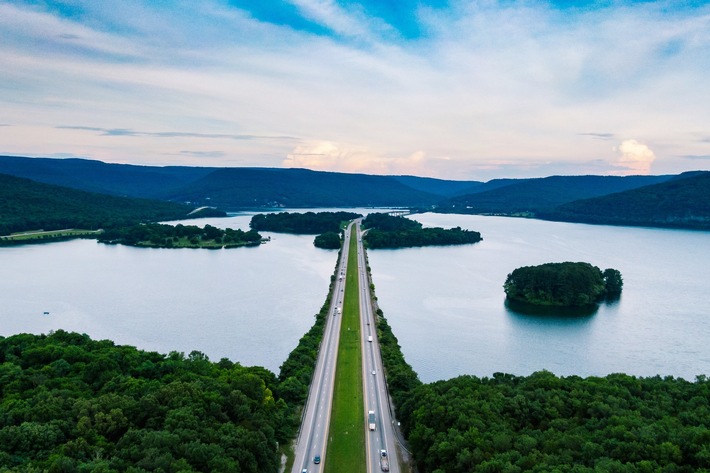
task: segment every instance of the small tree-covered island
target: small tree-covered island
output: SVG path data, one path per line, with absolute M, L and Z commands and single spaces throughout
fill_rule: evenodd
M 447 245 L 455 245 L 476 243 L 482 240 L 479 232 L 461 229 L 460 227 L 445 229 L 439 227 L 431 228 L 423 228 L 422 223 L 400 216 L 394 216 L 384 213 L 371 213 L 363 221 L 363 225 L 367 230 L 364 240 L 369 249 L 413 247 Z
M 206 248 L 210 249 L 231 248 L 245 246 L 257 246 L 262 243 L 263 239 L 259 233 L 253 230 L 246 231 L 228 228 L 223 230 L 207 224 L 202 228 L 191 225 L 172 225 L 152 223 L 153 224 L 142 224 L 126 227 L 115 228 L 107 230 L 98 237 L 98 242 L 112 244 L 122 244 L 132 246 L 162 248 Z
M 597 267 L 585 262 L 564 262 L 562 263 L 548 263 L 536 266 L 528 266 L 518 268 L 508 275 L 503 287 L 507 296 L 511 300 L 539 306 L 574 307 L 583 307 L 592 305 L 604 299 L 614 299 L 620 296 L 623 284 L 621 273 L 614 269 L 606 269 L 602 271 Z

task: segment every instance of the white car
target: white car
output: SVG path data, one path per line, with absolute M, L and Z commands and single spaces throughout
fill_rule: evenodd
M 371 374 L 372 372 L 372 375 L 376 375 L 376 370 L 372 370 Z

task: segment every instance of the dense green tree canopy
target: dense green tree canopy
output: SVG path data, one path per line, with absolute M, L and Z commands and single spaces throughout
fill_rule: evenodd
M 339 249 L 341 246 L 341 241 L 340 234 L 335 232 L 327 232 L 322 234 L 315 237 L 314 241 L 314 245 L 319 248 L 326 249 Z
M 117 345 L 109 341 L 95 341 L 84 335 L 59 331 L 49 335 L 16 335 L 0 339 L 0 471 L 133 472 L 159 471 L 167 473 L 207 471 L 277 472 L 279 465 L 278 444 L 292 439 L 298 419 L 278 395 L 279 383 L 275 375 L 261 367 L 248 368 L 224 359 L 214 364 L 201 352 L 160 354 Z
M 565 262 L 563 263 L 548 263 L 536 266 L 529 266 L 518 268 L 508 275 L 504 285 L 505 293 L 509 299 L 536 305 L 570 307 L 585 306 L 596 303 L 605 296 L 616 296 L 620 293 L 623 282 L 619 271 L 612 269 L 608 269 L 603 272 L 597 267 L 585 262 Z
M 368 229 L 364 237 L 367 247 L 372 249 L 413 247 L 439 245 L 454 245 L 476 243 L 482 240 L 479 232 L 462 230 L 459 226 L 451 229 L 435 228 L 423 228 L 421 223 L 399 216 L 393 216 L 383 213 L 371 213 L 363 221 L 363 226 Z
M 143 224 L 133 226 L 110 229 L 99 236 L 98 241 L 104 243 L 118 243 L 135 246 L 171 248 L 182 247 L 189 247 L 196 248 L 200 247 L 215 248 L 259 245 L 262 240 L 261 234 L 253 230 L 245 232 L 239 228 L 235 230 L 230 228 L 223 230 L 207 224 L 202 228 L 191 225 Z
M 345 223 L 362 216 L 360 214 L 351 212 L 340 211 L 338 212 L 317 212 L 293 213 L 285 212 L 253 215 L 249 226 L 254 230 L 301 234 L 320 234 L 328 232 L 340 232 Z
M 127 198 L 80 191 L 0 174 L 0 236 L 16 232 L 41 229 L 50 230 L 73 228 L 93 229 L 132 225 L 139 223 L 188 218 L 194 207 L 175 203 L 143 199 Z M 202 212 L 199 216 L 215 215 L 224 217 L 224 212 L 212 210 L 208 213 Z
M 710 384 L 704 376 L 693 383 L 681 379 L 654 377 L 645 379 L 616 373 L 603 378 L 558 377 L 544 370 L 526 377 L 496 374 L 491 378 L 464 376 L 417 387 L 398 412 L 420 472 L 447 473 L 494 472 L 570 472 L 589 473 L 601 471 L 626 472 L 687 472 L 710 471 Z

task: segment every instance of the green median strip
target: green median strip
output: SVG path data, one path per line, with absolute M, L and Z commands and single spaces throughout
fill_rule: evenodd
M 359 297 L 358 268 L 355 226 L 353 226 L 350 241 L 340 338 L 334 388 L 334 393 L 327 451 L 325 458 L 325 472 L 347 471 L 354 473 L 366 473 L 365 438 L 365 415 L 363 395 L 362 364 Z

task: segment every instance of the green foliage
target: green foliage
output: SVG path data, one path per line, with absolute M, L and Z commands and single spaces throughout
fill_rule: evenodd
M 701 172 L 697 171 L 683 174 L 665 182 L 592 199 L 580 200 L 563 205 L 552 211 L 542 214 L 541 217 L 548 219 L 600 224 L 655 226 L 699 229 L 710 230 L 710 172 Z
M 441 203 L 437 211 L 443 212 L 477 214 L 518 215 L 537 215 L 541 212 L 549 211 L 565 203 L 606 195 L 657 183 L 668 180 L 672 176 L 588 176 L 552 176 L 543 178 L 521 179 L 497 179 L 473 189 L 465 195 L 458 196 Z
M 341 239 L 339 233 L 331 232 L 327 232 L 322 234 L 315 237 L 314 242 L 314 246 L 324 249 L 339 249 L 341 246 Z
M 599 471 L 639 472 L 694 472 L 710 470 L 710 429 L 710 383 L 702 376 L 694 383 L 668 377 L 639 378 L 621 374 L 610 375 L 604 378 L 557 377 L 551 373 L 544 371 L 524 377 L 496 373 L 491 379 L 464 376 L 417 387 L 397 413 L 420 471 L 453 473 L 499 471 L 513 472 L 536 471 L 594 472 Z
M 336 233 L 340 232 L 345 223 L 362 216 L 357 213 L 340 211 L 338 212 L 317 212 L 293 213 L 285 212 L 253 215 L 249 226 L 254 230 L 301 234 L 318 234 L 328 232 L 332 232 Z
M 406 218 L 382 213 L 371 213 L 363 220 L 363 224 L 368 230 L 364 237 L 368 247 L 372 249 L 413 247 L 439 245 L 455 245 L 475 243 L 482 240 L 479 232 L 462 230 L 459 226 L 451 229 L 435 228 L 423 228 L 420 223 Z
M 192 207 L 180 204 L 141 199 L 127 198 L 85 192 L 36 182 L 11 176 L 0 174 L 0 235 L 5 235 L 15 232 L 40 229 L 53 230 L 72 228 L 95 229 L 131 225 L 143 222 L 187 218 Z
M 568 307 L 579 307 L 591 305 L 597 302 L 606 295 L 619 296 L 623 282 L 619 271 L 609 268 L 603 273 L 599 268 L 588 263 L 578 262 L 565 262 L 563 263 L 548 263 L 536 266 L 529 266 L 518 268 L 508 275 L 504 285 L 505 293 L 509 299 L 536 305 Z
M 58 331 L 49 335 L 22 334 L 0 339 L 0 471 L 95 471 L 116 472 L 161 471 L 165 472 L 210 471 L 275 472 L 279 468 L 278 444 L 288 442 L 294 434 L 297 419 L 278 395 L 279 383 L 273 374 L 261 367 L 249 368 L 224 360 L 214 364 L 201 352 L 160 354 L 117 345 L 109 341 L 94 341 L 85 335 Z
M 207 224 L 202 228 L 195 226 L 178 224 L 174 226 L 165 224 L 157 224 L 153 223 L 110 229 L 99 236 L 98 241 L 104 243 L 118 243 L 133 246 L 172 248 L 178 247 L 227 248 L 242 246 L 252 246 L 259 245 L 262 240 L 261 234 L 253 230 L 245 232 L 239 228 L 235 230 L 230 228 L 223 230 Z

